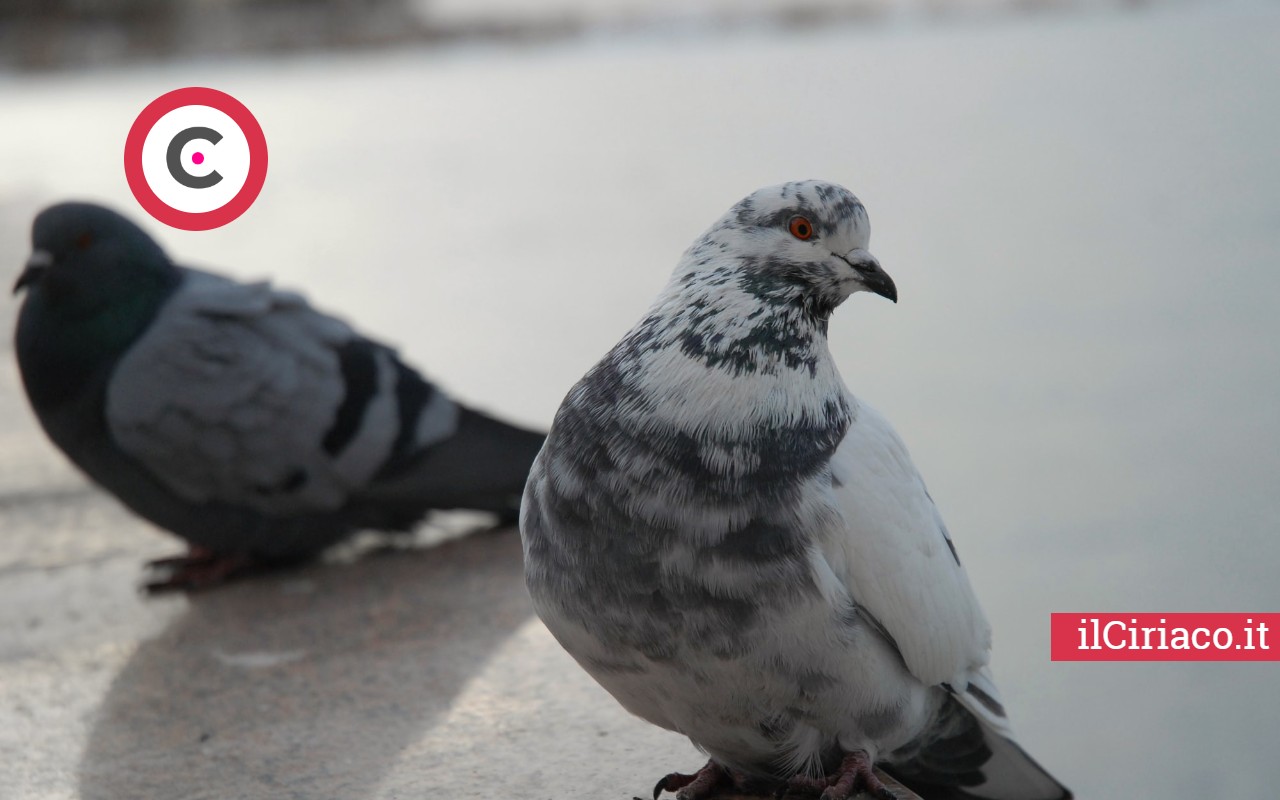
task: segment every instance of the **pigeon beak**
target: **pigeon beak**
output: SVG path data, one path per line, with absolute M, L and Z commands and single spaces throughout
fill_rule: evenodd
M 881 267 L 877 259 L 866 250 L 861 248 L 856 248 L 839 257 L 851 266 L 857 274 L 858 279 L 867 290 L 886 298 L 895 303 L 897 302 L 897 291 L 893 280 Z
M 53 264 L 53 255 L 45 250 L 37 249 L 32 252 L 27 261 L 24 269 L 14 284 L 12 292 L 15 295 L 29 285 L 38 281 L 45 270 Z

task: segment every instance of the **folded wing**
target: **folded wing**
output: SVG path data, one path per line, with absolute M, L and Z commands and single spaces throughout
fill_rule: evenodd
M 855 400 L 857 415 L 831 462 L 833 489 L 845 528 L 826 545 L 826 557 L 860 608 L 876 619 L 898 649 L 911 673 L 927 686 L 948 683 L 963 687 L 970 673 L 987 662 L 991 632 L 939 514 L 902 441 L 878 412 Z
M 351 495 L 426 446 L 450 436 L 457 424 L 458 408 L 446 395 L 402 363 L 391 349 L 361 337 L 342 321 L 313 310 L 300 295 L 272 289 L 267 283 L 245 284 L 189 269 L 182 284 L 149 329 L 118 363 L 107 388 L 106 417 L 111 435 L 121 449 L 141 463 L 176 494 L 194 503 L 217 501 L 246 506 L 271 516 L 339 509 Z
M 943 688 L 948 694 L 933 728 L 909 749 L 905 760 L 890 765 L 895 774 L 926 796 L 947 800 L 967 798 L 990 800 L 1067 800 L 1072 795 L 1017 745 L 988 668 L 991 633 L 950 536 L 900 438 L 875 410 L 859 402 L 857 416 L 832 460 L 832 485 L 845 526 L 827 545 L 826 557 L 859 608 L 896 647 L 909 671 L 924 684 Z

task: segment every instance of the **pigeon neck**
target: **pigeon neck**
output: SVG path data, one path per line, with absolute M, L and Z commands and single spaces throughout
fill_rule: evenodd
M 44 287 L 34 287 L 22 306 L 15 335 L 15 350 L 32 404 L 40 408 L 55 406 L 78 395 L 99 376 L 104 379 L 117 360 L 142 334 L 153 321 L 165 299 L 177 288 L 182 276 L 175 270 L 150 281 L 139 281 L 131 292 L 110 302 L 86 308 L 80 307 Z
M 692 284 L 685 286 L 655 306 L 649 316 L 627 338 L 646 346 L 677 347 L 683 355 L 712 369 L 724 371 L 738 377 L 761 374 L 772 375 L 782 371 L 801 370 L 816 378 L 821 363 L 830 359 L 827 343 L 827 314 L 816 313 L 812 306 L 795 297 L 762 297 L 737 287 Z
M 832 360 L 818 323 L 794 310 L 756 306 L 761 313 L 726 317 L 709 305 L 671 317 L 659 305 L 570 392 L 557 423 L 557 439 L 573 439 L 582 427 L 602 426 L 620 453 L 636 453 L 636 457 L 676 479 L 674 486 L 633 487 L 635 491 L 660 497 L 678 491 L 682 481 L 695 478 L 706 491 L 727 498 L 779 491 L 823 468 L 857 412 Z M 651 482 L 657 473 L 640 471 Z M 565 452 L 580 452 L 576 444 Z

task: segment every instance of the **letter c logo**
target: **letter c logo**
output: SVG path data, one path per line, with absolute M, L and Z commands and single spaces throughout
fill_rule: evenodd
M 166 161 L 169 172 L 176 181 L 184 186 L 194 189 L 210 188 L 223 180 L 222 175 L 215 170 L 203 176 L 194 175 L 186 171 L 181 162 L 182 148 L 190 141 L 203 140 L 215 145 L 223 138 L 221 134 L 211 128 L 199 126 L 192 126 L 181 131 L 170 141 L 166 155 Z M 196 154 L 203 162 L 203 154 Z

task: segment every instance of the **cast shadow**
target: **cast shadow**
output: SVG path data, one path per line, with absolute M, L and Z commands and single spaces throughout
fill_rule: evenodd
M 189 610 L 155 638 L 142 643 L 113 682 L 94 718 L 79 768 L 79 792 L 88 800 L 123 798 L 358 798 L 370 795 L 406 747 L 418 740 L 498 647 L 532 615 L 522 577 L 520 540 L 514 532 L 466 537 L 425 550 L 370 556 L 347 566 L 323 565 L 248 581 L 191 598 Z

